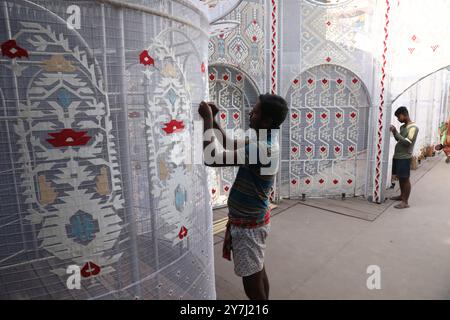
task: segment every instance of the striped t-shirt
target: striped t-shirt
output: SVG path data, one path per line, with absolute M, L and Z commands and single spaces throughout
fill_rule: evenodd
M 278 130 L 273 130 L 266 141 L 262 141 L 246 140 L 245 147 L 245 151 L 241 154 L 246 157 L 243 159 L 238 156 L 239 163 L 246 161 L 245 164 L 240 166 L 235 180 L 229 194 L 228 203 L 229 215 L 233 218 L 239 218 L 245 220 L 251 220 L 262 221 L 269 207 L 269 196 L 278 170 L 279 158 Z M 251 152 L 255 152 L 259 155 L 261 150 L 265 155 L 266 147 L 269 151 L 269 164 L 258 157 L 257 163 L 252 164 L 249 159 L 252 159 Z

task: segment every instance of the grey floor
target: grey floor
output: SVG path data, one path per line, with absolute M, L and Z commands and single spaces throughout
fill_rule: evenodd
M 450 165 L 445 164 L 442 158 L 437 157 L 428 161 L 436 162 L 416 178 L 410 201 L 411 208 L 404 210 L 397 210 L 391 205 L 374 221 L 367 221 L 300 204 L 291 207 L 273 217 L 271 231 L 267 242 L 266 259 L 266 267 L 270 283 L 270 299 L 450 299 Z M 242 286 L 242 280 L 233 273 L 233 263 L 221 258 L 222 242 L 216 240 L 215 249 L 216 290 L 218 299 L 246 299 Z M 366 284 L 368 276 L 366 268 L 371 265 L 378 265 L 381 271 L 381 290 L 369 290 Z

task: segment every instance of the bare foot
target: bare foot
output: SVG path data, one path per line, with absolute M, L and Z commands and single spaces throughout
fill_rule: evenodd
M 399 201 L 403 200 L 402 199 L 402 197 L 400 196 L 394 196 L 390 198 L 390 200 Z
M 448 164 L 450 163 L 450 156 L 448 156 L 445 162 Z
M 409 208 L 409 205 L 407 203 L 401 202 L 401 203 L 393 207 L 397 209 L 402 209 Z

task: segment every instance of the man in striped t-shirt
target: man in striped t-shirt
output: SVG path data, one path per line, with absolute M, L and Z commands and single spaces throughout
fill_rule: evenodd
M 266 245 L 266 240 L 270 227 L 269 197 L 279 165 L 279 149 L 278 140 L 279 128 L 285 119 L 288 111 L 287 102 L 278 95 L 265 94 L 259 96 L 258 101 L 250 113 L 250 135 L 243 141 L 228 138 L 224 131 L 213 118 L 218 112 L 217 107 L 213 104 L 200 103 L 199 112 L 204 120 L 204 128 L 205 134 L 210 129 L 214 129 L 214 136 L 208 141 L 204 139 L 205 164 L 213 167 L 240 166 L 229 195 L 228 202 L 229 214 L 223 249 L 223 257 L 231 261 L 231 251 L 233 255 L 235 273 L 243 279 L 244 289 L 249 299 L 266 300 L 269 295 L 269 284 L 264 265 L 264 252 Z M 214 148 L 209 148 L 216 138 L 226 151 L 217 154 Z M 212 152 L 209 156 L 219 161 L 207 161 L 208 151 Z M 231 150 L 226 148 L 231 146 Z

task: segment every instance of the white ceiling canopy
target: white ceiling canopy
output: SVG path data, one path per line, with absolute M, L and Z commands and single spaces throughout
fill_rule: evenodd
M 212 23 L 210 28 L 209 35 L 211 37 L 219 35 L 228 33 L 232 31 L 239 26 L 239 21 L 229 20 L 223 20 L 218 22 Z
M 203 11 L 208 18 L 210 23 L 215 22 L 224 17 L 229 13 L 235 8 L 237 7 L 242 0 L 190 0 L 190 2 Z

